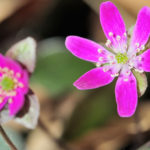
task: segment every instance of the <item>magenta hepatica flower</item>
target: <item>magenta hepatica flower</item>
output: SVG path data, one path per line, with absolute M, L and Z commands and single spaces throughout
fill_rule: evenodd
M 27 70 L 23 69 L 20 64 L 9 58 L 0 54 L 0 110 L 4 107 L 7 102 L 9 105 L 10 115 L 16 115 L 16 113 L 20 110 L 24 103 L 25 97 L 28 91 L 28 84 L 29 76 Z
M 36 43 L 33 38 L 29 37 L 19 42 L 13 46 L 7 51 L 6 56 L 0 54 L 0 124 L 7 122 L 8 120 L 15 119 L 27 127 L 32 128 L 34 128 L 37 123 L 37 121 L 39 113 L 39 107 L 36 96 L 32 94 L 29 88 L 29 78 L 34 69 L 36 56 Z M 21 119 L 17 118 L 21 115 Z M 26 113 L 25 111 L 26 108 Z
M 144 6 L 139 12 L 135 26 L 130 40 L 126 38 L 128 38 L 128 34 L 126 31 L 125 25 L 121 16 L 117 8 L 113 3 L 108 1 L 109 2 L 103 2 L 100 6 L 100 19 L 103 30 L 107 38 L 107 41 L 105 45 L 108 48 L 105 48 L 99 44 L 87 39 L 76 36 L 68 36 L 66 39 L 66 45 L 67 49 L 76 56 L 83 60 L 90 61 L 96 63 L 97 67 L 89 71 L 82 76 L 76 81 L 74 82 L 74 86 L 81 90 L 92 89 L 100 87 L 108 84 L 112 82 L 116 76 L 118 77 L 115 89 L 115 92 L 118 112 L 121 117 L 129 117 L 133 115 L 136 109 L 138 97 L 138 83 L 141 81 L 136 78 L 144 76 L 143 72 L 150 72 L 150 49 L 146 50 L 146 45 L 149 38 L 150 32 L 150 8 Z

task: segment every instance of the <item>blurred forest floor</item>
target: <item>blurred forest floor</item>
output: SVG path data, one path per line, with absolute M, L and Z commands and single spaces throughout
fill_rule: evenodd
M 28 130 L 21 126 L 13 122 L 10 122 L 4 126 L 8 134 L 19 150 L 105 150 L 146 150 L 150 149 L 150 96 L 150 86 L 146 91 L 145 95 L 140 98 L 138 108 L 136 114 L 130 118 L 121 118 L 117 116 L 114 92 L 115 82 L 112 84 L 99 89 L 87 91 L 79 91 L 73 87 L 72 83 L 80 76 L 87 71 L 91 69 L 94 65 L 88 62 L 85 62 L 74 57 L 66 49 L 64 43 L 65 37 L 68 35 L 76 35 L 89 38 L 99 42 L 105 42 L 105 37 L 100 25 L 99 18 L 99 6 L 102 1 L 98 0 L 41 0 L 0 0 L 0 48 L 2 53 L 6 51 L 12 44 L 25 37 L 32 36 L 38 41 L 37 64 L 36 69 L 31 79 L 31 86 L 33 90 L 38 95 L 41 109 L 39 124 L 35 130 Z M 134 25 L 138 11 L 144 6 L 150 6 L 150 2 L 141 0 L 113 0 L 119 9 L 126 23 L 127 28 Z M 0 150 L 9 150 L 9 148 L 2 138 L 0 136 Z M 150 77 L 148 74 L 148 82 Z

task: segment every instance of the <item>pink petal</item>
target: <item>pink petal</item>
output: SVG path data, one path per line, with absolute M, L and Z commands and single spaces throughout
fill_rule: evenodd
M 150 8 L 148 7 L 143 7 L 140 11 L 137 18 L 136 24 L 134 29 L 132 38 L 131 43 L 131 50 L 135 50 L 136 48 L 136 43 L 139 43 L 139 48 L 141 45 L 145 45 L 148 40 L 150 33 Z
M 120 42 L 126 43 L 126 34 L 125 36 L 126 30 L 125 25 L 123 20 L 117 8 L 112 2 L 108 1 L 109 2 L 103 2 L 100 6 L 100 19 L 103 30 L 107 38 L 107 39 L 111 40 L 111 41 L 114 46 L 114 47 L 118 47 Z M 117 36 L 120 36 L 120 40 L 117 41 Z M 110 36 L 110 33 L 113 33 L 113 36 Z
M 2 109 L 5 105 L 7 102 L 7 98 L 5 98 L 1 104 L 0 102 L 0 110 L 2 110 Z
M 150 72 L 150 49 L 148 49 L 148 50 L 141 54 L 139 57 L 141 57 L 141 61 L 139 61 L 139 69 L 141 69 L 147 72 Z
M 107 85 L 108 84 L 112 82 L 114 78 L 112 77 L 111 76 L 109 72 L 105 72 L 101 69 L 103 68 L 94 68 L 83 75 L 77 80 L 74 82 L 74 86 L 79 89 L 81 90 L 92 89 Z
M 106 50 L 100 45 L 90 40 L 76 36 L 68 36 L 66 39 L 65 44 L 68 50 L 74 55 L 79 58 L 84 60 L 93 62 L 97 62 L 99 61 L 99 57 L 104 57 L 105 59 L 102 59 L 105 61 L 108 54 L 112 54 Z M 101 50 L 101 52 L 97 52 L 100 50 Z
M 23 69 L 22 72 L 21 78 L 18 80 L 22 83 L 23 83 L 24 86 L 21 88 L 16 89 L 19 91 L 17 92 L 21 92 L 23 94 L 27 94 L 27 93 L 29 89 L 29 75 L 26 69 Z
M 138 96 L 137 91 L 137 87 L 136 80 L 132 73 L 131 74 L 129 78 L 128 76 L 128 81 L 126 81 L 124 80 L 124 76 L 120 76 L 117 81 L 115 91 L 117 106 L 118 114 L 122 117 L 128 117 L 132 116 L 135 112 L 136 109 Z
M 22 70 L 20 65 L 15 61 L 8 57 L 4 56 L 1 54 L 0 55 L 0 67 L 5 68 L 3 67 L 8 67 L 10 69 L 14 70 L 16 72 L 20 72 Z
M 18 94 L 16 96 L 12 98 L 12 100 L 13 98 L 12 103 L 9 104 L 10 115 L 12 116 L 16 115 L 23 106 L 24 104 L 24 95 L 20 93 L 16 93 Z
M 20 92 L 23 92 L 23 94 L 26 94 L 28 91 L 29 82 L 28 84 L 29 79 L 29 75 L 27 70 L 22 68 L 20 64 L 16 61 L 8 57 L 4 56 L 1 54 L 0 55 L 0 67 L 4 68 L 7 67 L 9 69 L 14 71 L 14 73 L 20 73 L 21 75 L 21 77 L 17 80 L 22 83 L 23 83 L 24 87 L 22 88 L 20 88 Z

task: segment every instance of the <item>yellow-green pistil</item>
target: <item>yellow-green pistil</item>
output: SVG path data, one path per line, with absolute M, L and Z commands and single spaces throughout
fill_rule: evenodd
M 126 64 L 128 60 L 127 54 L 125 53 L 118 53 L 115 57 L 117 61 L 117 63 L 122 64 Z
M 12 78 L 6 76 L 6 77 L 3 78 L 0 84 L 3 90 L 6 91 L 13 90 L 15 85 L 15 84 Z

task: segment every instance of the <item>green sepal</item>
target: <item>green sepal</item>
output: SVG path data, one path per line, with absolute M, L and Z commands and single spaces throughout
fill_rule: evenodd
M 34 71 L 36 60 L 36 42 L 32 37 L 28 37 L 20 41 L 14 45 L 7 51 L 6 56 L 7 56 L 15 60 L 16 60 L 25 66 L 30 73 L 32 73 Z
M 147 78 L 145 74 L 146 73 L 140 73 L 136 71 L 133 71 L 133 73 L 137 81 L 138 95 L 140 97 L 144 94 L 147 88 L 147 84 L 148 86 L 147 82 Z

